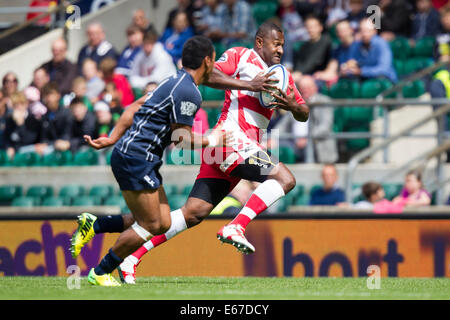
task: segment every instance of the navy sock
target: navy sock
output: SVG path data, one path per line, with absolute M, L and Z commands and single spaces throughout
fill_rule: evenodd
M 95 221 L 93 226 L 95 234 L 106 233 L 119 233 L 124 231 L 124 224 L 122 215 L 110 215 L 108 216 L 98 217 L 96 221 Z
M 111 273 L 121 264 L 123 260 L 119 257 L 110 249 L 108 253 L 105 256 L 100 263 L 94 270 L 95 274 L 98 275 L 102 275 L 106 274 Z

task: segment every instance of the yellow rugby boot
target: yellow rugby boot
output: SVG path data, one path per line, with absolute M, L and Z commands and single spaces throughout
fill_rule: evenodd
M 99 286 L 116 287 L 121 286 L 121 285 L 110 273 L 108 274 L 100 275 L 100 276 L 95 274 L 94 268 L 92 268 L 89 273 L 87 279 L 90 284 Z
M 78 218 L 78 227 L 72 237 L 71 244 L 71 253 L 73 258 L 76 258 L 80 253 L 85 244 L 89 242 L 95 234 L 93 226 L 95 221 L 97 220 L 97 217 L 89 213 L 82 213 Z

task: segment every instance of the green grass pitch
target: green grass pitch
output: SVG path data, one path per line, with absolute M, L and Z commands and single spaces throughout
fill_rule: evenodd
M 89 299 L 99 300 L 134 299 L 159 300 L 236 300 L 273 300 L 336 299 L 450 299 L 450 278 L 381 278 L 381 288 L 369 290 L 366 284 L 367 278 L 265 278 L 249 277 L 243 278 L 201 277 L 158 277 L 138 278 L 137 285 L 123 285 L 117 288 L 94 287 L 87 282 L 86 278 L 80 278 L 80 288 L 69 290 L 67 284 L 67 278 L 61 277 L 0 277 L 0 299 L 41 299 L 62 299 L 66 300 Z

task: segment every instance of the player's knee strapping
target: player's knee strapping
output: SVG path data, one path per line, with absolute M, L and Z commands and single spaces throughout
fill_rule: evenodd
M 145 241 L 146 241 L 150 240 L 153 236 L 151 233 L 141 226 L 136 222 L 131 226 L 138 236 L 139 235 Z

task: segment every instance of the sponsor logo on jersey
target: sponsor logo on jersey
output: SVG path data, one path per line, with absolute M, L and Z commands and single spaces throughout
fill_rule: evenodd
M 181 110 L 180 110 L 182 115 L 191 116 L 193 116 L 196 110 L 197 110 L 197 106 L 193 103 L 189 101 L 182 101 L 181 104 Z

